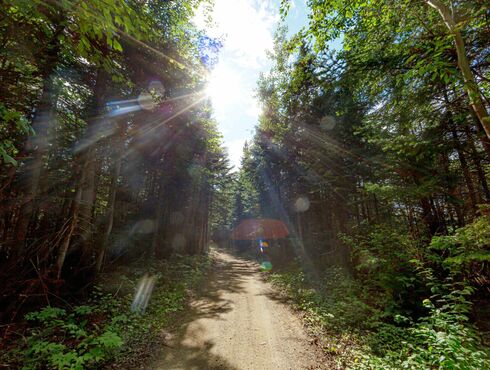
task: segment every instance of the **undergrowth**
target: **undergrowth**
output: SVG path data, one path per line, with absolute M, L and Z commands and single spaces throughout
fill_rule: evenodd
M 338 368 L 369 369 L 480 369 L 490 368 L 490 360 L 488 354 L 481 346 L 479 336 L 468 320 L 469 302 L 465 299 L 472 289 L 463 285 L 459 288 L 454 284 L 442 284 L 442 288 L 454 289 L 445 295 L 436 294 L 420 303 L 427 309 L 427 315 L 415 321 L 400 314 L 391 317 L 381 310 L 373 307 L 360 298 L 361 287 L 344 276 L 340 279 L 330 279 L 325 281 L 326 291 L 313 290 L 302 270 L 297 269 L 271 274 L 270 278 L 272 282 L 281 288 L 300 310 L 304 312 L 304 318 L 311 332 L 319 338 L 323 351 L 337 363 Z
M 385 230 L 372 230 L 362 238 L 351 241 L 359 243 L 353 249 L 362 247 L 363 255 L 354 266 L 356 270 L 355 278 L 339 267 L 330 267 L 324 272 L 320 282 L 311 280 L 303 271 L 299 262 L 287 270 L 270 274 L 270 280 L 282 290 L 298 309 L 304 312 L 304 318 L 310 330 L 318 339 L 327 356 L 336 363 L 338 368 L 367 369 L 489 369 L 490 365 L 489 351 L 482 343 L 480 334 L 470 320 L 472 308 L 472 299 L 478 287 L 472 279 L 475 262 L 488 260 L 488 239 L 481 241 L 490 234 L 490 222 L 479 220 L 473 224 L 457 231 L 452 237 L 436 237 L 423 255 L 410 259 L 409 254 L 414 251 L 407 248 L 406 255 L 395 255 L 380 262 L 378 256 L 386 256 L 391 243 L 404 237 Z M 462 244 L 467 255 L 462 254 Z M 396 275 L 399 280 L 389 279 Z
M 82 305 L 61 307 L 46 306 L 38 311 L 28 313 L 25 317 L 28 323 L 28 328 L 18 341 L 9 345 L 9 349 L 3 353 L 0 360 L 3 366 L 15 369 L 67 369 L 126 368 L 141 364 L 149 354 L 151 344 L 157 342 L 162 329 L 168 325 L 171 314 L 184 309 L 188 290 L 197 284 L 212 260 L 208 257 L 188 257 L 178 256 L 166 261 L 153 261 L 140 265 L 134 265 L 126 269 L 126 275 L 114 274 L 110 280 L 117 280 L 119 285 L 115 291 L 102 281 L 100 285 L 95 286 L 89 300 Z M 135 287 L 139 279 L 146 273 L 156 276 L 156 285 L 145 313 L 134 313 L 129 311 Z

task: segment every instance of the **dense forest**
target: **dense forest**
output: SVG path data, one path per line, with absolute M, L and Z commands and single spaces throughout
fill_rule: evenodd
M 227 171 L 227 162 L 204 90 L 205 78 L 215 59 L 219 41 L 208 38 L 193 27 L 190 21 L 199 2 L 146 2 L 117 0 L 113 1 L 1 1 L 0 115 L 0 213 L 0 322 L 7 323 L 18 320 L 29 310 L 44 305 L 53 305 L 68 295 L 75 295 L 90 285 L 107 264 L 115 260 L 127 263 L 143 256 L 165 258 L 173 254 L 203 254 L 209 239 L 209 207 L 222 172 Z
M 2 281 L 34 274 L 46 277 L 43 282 L 53 289 L 59 279 L 79 279 L 103 269 L 108 245 L 117 248 L 119 255 L 131 255 L 131 244 L 141 244 L 136 252 L 165 257 L 174 249 L 189 254 L 203 253 L 208 238 L 208 209 L 217 179 L 227 167 L 217 131 L 202 89 L 206 68 L 211 68 L 213 55 L 203 48 L 213 42 L 191 28 L 189 21 L 196 3 L 148 2 L 144 8 L 126 1 L 90 2 L 13 2 L 2 3 L 2 62 L 1 195 Z M 37 289 L 33 286 L 5 283 L 1 289 Z M 183 236 L 183 220 L 192 231 Z M 9 297 L 15 292 L 2 292 L 2 297 Z
M 313 317 L 339 333 L 338 342 L 349 348 L 351 343 L 340 337 L 348 328 L 376 333 L 369 342 L 375 354 L 356 366 L 372 368 L 483 368 L 488 366 L 478 349 L 479 338 L 468 321 L 475 323 L 488 341 L 489 303 L 489 244 L 490 240 L 489 199 L 489 60 L 490 28 L 488 3 L 484 1 L 309 1 L 309 25 L 292 38 L 287 38 L 285 29 L 277 31 L 272 58 L 275 66 L 259 80 L 257 93 L 263 109 L 255 136 L 245 147 L 236 206 L 243 215 L 282 219 L 294 233 L 290 239 L 306 276 L 294 274 L 276 276 L 302 306 L 307 305 Z M 301 291 L 303 278 L 318 290 L 312 297 Z M 282 12 L 289 11 L 287 1 Z
M 490 7 L 486 0 L 376 0 L 342 1 L 308 0 L 308 25 L 290 38 L 284 26 L 278 27 L 270 57 L 274 66 L 258 80 L 257 94 L 262 110 L 253 138 L 244 146 L 241 169 L 233 172 L 205 90 L 206 79 L 218 59 L 222 40 L 210 38 L 190 21 L 202 1 L 116 0 L 5 0 L 0 3 L 0 319 L 2 340 L 11 353 L 2 359 L 13 368 L 93 368 L 112 360 L 133 322 L 114 301 L 102 298 L 98 283 L 105 272 L 138 264 L 193 282 L 201 273 L 211 244 L 229 248 L 231 231 L 246 218 L 282 219 L 290 232 L 285 253 L 269 278 L 288 293 L 313 324 L 335 339 L 337 345 L 324 350 L 339 361 L 339 368 L 407 368 L 482 369 L 490 366 L 488 351 L 490 324 L 490 186 Z M 153 298 L 173 312 L 173 299 L 182 303 L 186 286 L 170 281 Z M 77 315 L 98 322 L 91 330 L 82 327 Z M 46 339 L 54 333 L 68 333 L 64 344 Z M 281 1 L 281 15 L 286 18 L 291 2 Z M 30 332 L 33 321 L 48 331 Z M 27 359 L 20 363 L 15 347 Z

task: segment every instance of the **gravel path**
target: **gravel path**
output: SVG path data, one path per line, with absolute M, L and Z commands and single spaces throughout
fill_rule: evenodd
M 187 313 L 183 315 L 181 325 L 172 333 L 166 334 L 166 342 L 150 369 L 248 369 L 252 370 L 271 369 L 317 369 L 321 368 L 316 347 L 311 344 L 298 317 L 283 303 L 278 299 L 272 287 L 261 279 L 256 264 L 221 252 L 217 254 L 217 262 L 200 295 L 194 299 Z

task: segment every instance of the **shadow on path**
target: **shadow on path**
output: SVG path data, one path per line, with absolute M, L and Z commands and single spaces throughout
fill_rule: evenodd
M 273 296 L 272 287 L 262 279 L 257 262 L 250 260 L 248 256 L 235 256 L 225 251 L 216 253 L 214 265 L 186 311 L 171 333 L 164 333 L 165 341 L 156 355 L 153 364 L 145 368 L 166 370 L 237 369 L 269 370 L 276 369 L 316 369 L 323 368 L 318 350 L 311 342 L 300 319 L 292 313 L 288 306 L 281 303 Z
M 247 276 L 257 271 L 257 266 L 252 262 L 233 257 L 233 259 L 223 258 L 216 258 L 214 264 L 210 269 L 209 273 L 197 291 L 197 297 L 191 304 L 170 333 L 165 334 L 165 341 L 163 347 L 155 355 L 155 360 L 149 369 L 184 369 L 188 370 L 207 369 L 222 369 L 233 370 L 238 368 L 232 366 L 224 357 L 211 353 L 216 344 L 213 340 L 200 340 L 204 333 L 204 328 L 194 324 L 203 319 L 211 319 L 217 321 L 223 320 L 223 315 L 233 310 L 233 301 L 224 297 L 229 293 L 239 294 L 244 293 L 243 284 Z M 190 342 L 189 337 L 193 338 Z

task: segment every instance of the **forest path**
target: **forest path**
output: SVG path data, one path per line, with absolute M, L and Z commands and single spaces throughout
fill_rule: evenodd
M 257 264 L 235 257 L 223 252 L 216 252 L 216 261 L 199 296 L 192 301 L 189 309 L 174 332 L 167 335 L 167 340 L 150 369 L 251 369 L 255 370 L 268 369 L 322 369 L 317 348 L 311 344 L 300 320 L 287 305 L 281 302 L 273 288 L 261 278 Z

